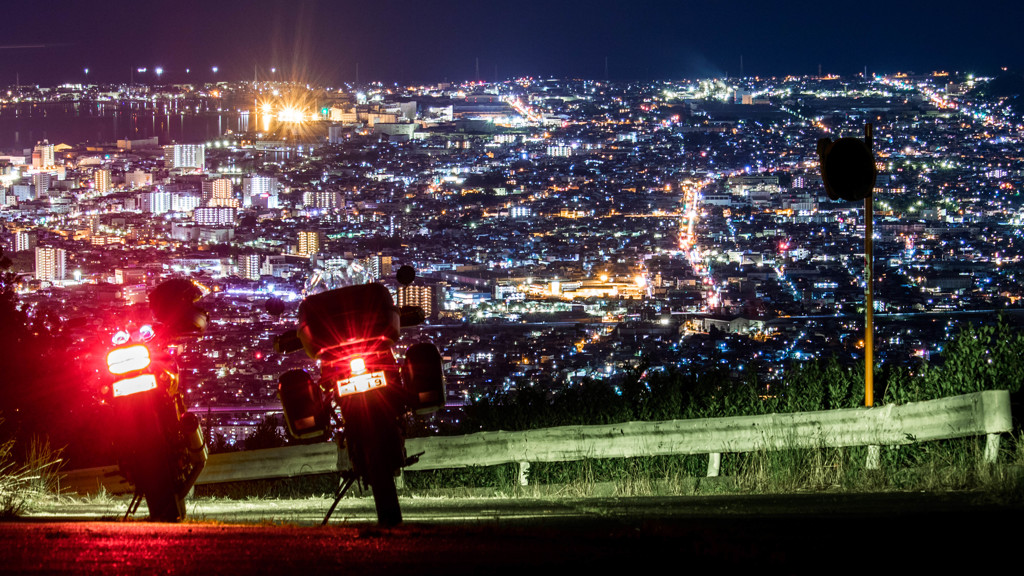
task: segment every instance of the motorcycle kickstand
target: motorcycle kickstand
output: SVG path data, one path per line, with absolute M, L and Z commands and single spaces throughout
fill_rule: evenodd
M 127 510 L 123 520 L 126 521 L 130 515 L 134 515 L 138 508 L 141 504 L 142 496 L 139 492 L 135 492 L 131 501 L 128 506 L 128 510 Z
M 325 526 L 340 500 L 350 488 L 357 478 L 353 476 L 354 477 L 344 478 L 342 483 L 339 485 L 339 489 L 334 500 L 325 517 L 321 525 Z

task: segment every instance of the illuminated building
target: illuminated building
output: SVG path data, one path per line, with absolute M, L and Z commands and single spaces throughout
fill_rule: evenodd
M 259 280 L 261 273 L 261 258 L 260 254 L 251 253 L 253 254 L 241 254 L 238 258 L 238 275 L 244 278 L 252 280 Z
M 21 201 L 30 201 L 36 199 L 35 188 L 32 184 L 13 184 L 12 189 L 14 197 Z
M 434 286 L 414 285 L 400 286 L 397 291 L 397 295 L 396 302 L 399 307 L 406 306 L 418 306 L 423 309 L 427 318 L 434 318 L 437 307 L 435 303 L 435 298 L 436 290 Z
M 159 147 L 158 137 L 150 137 L 152 138 L 136 139 L 120 139 L 116 141 L 116 147 L 126 150 L 136 150 L 148 147 Z
M 509 213 L 510 217 L 515 218 L 526 218 L 532 216 L 532 209 L 530 206 L 518 205 L 510 208 Z
M 235 219 L 236 209 L 231 207 L 201 207 L 195 209 L 193 213 L 193 221 L 202 226 L 217 226 L 232 225 Z
M 278 196 L 265 193 L 251 197 L 251 207 L 265 209 L 276 209 L 279 207 L 278 200 Z
M 370 277 L 375 280 L 378 279 L 391 276 L 392 272 L 392 257 L 378 254 L 367 259 L 366 264 Z
M 153 182 L 152 178 L 152 174 L 139 170 L 125 173 L 125 184 L 129 189 L 133 189 L 142 187 L 151 186 Z
M 164 146 L 165 160 L 168 169 L 188 170 L 203 171 L 205 167 L 205 146 L 201 144 L 176 144 L 174 145 Z
M 191 212 L 200 206 L 200 199 L 198 195 L 192 193 L 178 192 L 172 194 L 171 205 L 171 210 L 175 212 Z
M 140 193 L 140 204 L 143 212 L 149 212 L 153 214 L 162 214 L 171 211 L 172 207 L 172 194 L 162 190 L 158 189 L 147 192 Z
M 121 287 L 120 292 L 126 304 L 131 305 L 142 304 L 146 302 L 148 298 L 148 287 L 144 284 L 127 284 Z
M 127 284 L 135 285 L 140 284 L 145 284 L 146 280 L 146 273 L 144 269 L 140 268 L 119 268 L 115 270 L 115 283 L 120 285 Z
M 204 179 L 201 183 L 201 206 L 208 206 L 210 201 L 213 196 L 213 180 L 206 180 Z
M 303 194 L 303 204 L 308 207 L 316 208 L 333 209 L 338 208 L 341 204 L 338 193 L 333 191 L 308 191 Z
M 211 186 L 211 196 L 207 205 L 210 207 L 223 207 L 238 208 L 240 203 L 232 194 L 232 188 L 231 181 L 225 177 L 220 179 L 213 180 Z
M 298 234 L 298 255 L 311 256 L 320 251 L 320 235 L 318 231 L 300 231 Z
M 417 124 L 409 122 L 376 122 L 373 127 L 373 133 L 376 135 L 387 135 L 390 141 L 407 141 L 413 138 Z
M 19 230 L 14 233 L 14 251 L 17 252 L 31 250 L 35 249 L 37 241 L 37 234 L 33 231 Z
M 36 145 L 33 151 L 32 158 L 32 164 L 33 168 L 40 169 L 55 166 L 54 146 L 45 140 Z
M 256 197 L 266 196 L 275 198 L 274 204 L 276 207 L 276 197 L 278 193 L 278 182 L 276 178 L 263 176 L 249 176 L 242 179 L 242 199 L 244 207 L 250 207 L 257 203 Z
M 344 142 L 347 134 L 350 134 L 350 128 L 343 126 L 333 125 L 328 127 L 328 141 L 332 144 L 338 144 Z M 333 116 L 335 108 L 331 108 L 331 113 Z
M 62 280 L 66 277 L 66 252 L 64 249 L 52 247 L 36 247 L 35 252 L 35 279 L 47 281 Z
M 111 177 L 111 171 L 106 169 L 98 169 L 93 172 L 94 190 L 100 193 L 106 193 L 112 188 Z
M 35 189 L 35 198 L 44 198 L 48 197 L 53 181 L 52 175 L 47 172 L 40 172 L 38 173 L 32 174 L 32 182 Z

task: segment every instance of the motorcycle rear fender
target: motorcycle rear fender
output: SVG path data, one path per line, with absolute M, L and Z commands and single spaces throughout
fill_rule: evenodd
M 371 460 L 384 467 L 396 472 L 405 464 L 404 434 L 398 420 L 400 403 L 396 402 L 395 393 L 385 388 L 358 395 L 345 397 L 338 402 L 344 424 L 344 441 L 351 464 L 356 473 L 363 476 L 371 469 Z

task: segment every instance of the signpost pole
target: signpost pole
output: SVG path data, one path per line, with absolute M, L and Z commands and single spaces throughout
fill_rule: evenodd
M 865 347 L 865 406 L 869 407 L 873 406 L 874 329 L 873 324 L 873 191 L 864 198 L 865 240 L 865 335 L 864 339 Z M 865 126 L 865 140 L 869 150 L 873 148 L 872 124 L 868 122 Z

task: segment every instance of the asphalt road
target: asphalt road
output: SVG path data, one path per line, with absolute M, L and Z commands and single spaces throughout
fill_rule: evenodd
M 378 574 L 511 574 L 540 568 L 543 574 L 585 570 L 598 574 L 634 571 L 753 568 L 788 573 L 879 571 L 890 573 L 903 567 L 948 569 L 966 562 L 993 567 L 1008 559 L 1019 569 L 1020 526 L 1024 507 L 971 494 L 815 495 L 785 496 L 563 499 L 402 499 L 405 525 L 384 531 L 373 524 L 372 505 L 367 499 L 346 500 L 328 527 L 319 527 L 326 500 L 213 502 L 193 504 L 190 521 L 172 525 L 114 520 L 111 513 L 68 504 L 18 521 L 0 523 L 0 571 L 4 574 L 153 574 L 313 574 L 357 571 Z

